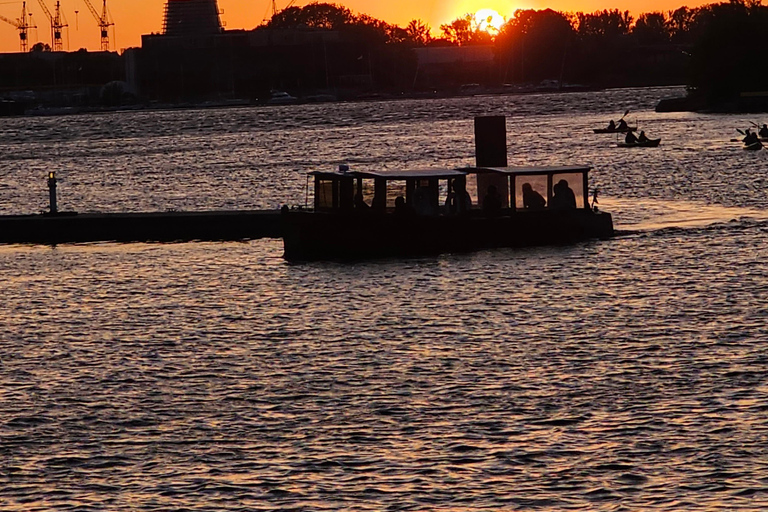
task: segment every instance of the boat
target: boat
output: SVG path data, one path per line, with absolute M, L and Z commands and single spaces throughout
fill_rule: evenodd
M 636 126 L 628 126 L 624 127 L 617 127 L 613 129 L 605 128 L 593 129 L 594 134 L 617 133 L 626 133 L 631 131 L 634 132 L 639 128 Z
M 267 101 L 267 105 L 285 105 L 294 104 L 298 102 L 298 98 L 295 97 L 284 91 L 278 91 L 274 90 L 270 92 L 270 97 Z
M 415 256 L 503 247 L 520 247 L 569 243 L 596 238 L 610 238 L 614 233 L 611 215 L 590 206 L 588 188 L 589 165 L 543 167 L 475 167 L 445 169 L 350 171 L 346 166 L 330 171 L 311 171 L 308 177 L 314 180 L 314 208 L 282 208 L 282 225 L 285 259 L 291 261 L 334 260 L 356 260 L 374 258 Z M 571 191 L 572 204 L 557 206 L 558 187 L 562 191 L 564 182 Z M 524 196 L 524 189 L 534 189 L 541 198 L 542 208 L 533 208 Z M 470 201 L 458 200 L 468 194 Z M 477 191 L 489 191 L 488 196 Z
M 625 142 L 618 142 L 616 146 L 625 148 L 634 147 L 658 147 L 662 138 L 656 139 L 650 139 L 645 141 Z
M 744 144 L 743 149 L 746 150 L 753 150 L 751 151 L 759 150 L 763 148 L 763 143 L 759 140 L 758 140 L 748 144 Z

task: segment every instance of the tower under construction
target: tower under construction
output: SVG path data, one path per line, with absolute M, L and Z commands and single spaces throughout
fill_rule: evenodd
M 168 0 L 165 7 L 164 34 L 168 36 L 195 36 L 221 33 L 222 27 L 219 15 L 219 11 L 216 0 Z

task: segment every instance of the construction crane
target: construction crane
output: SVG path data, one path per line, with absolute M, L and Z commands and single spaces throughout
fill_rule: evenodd
M 28 14 L 26 10 L 26 2 L 23 2 L 21 17 L 15 20 L 10 19 L 0 15 L 0 19 L 16 27 L 19 32 L 21 52 L 28 52 L 28 33 L 29 29 L 37 29 L 37 27 L 32 24 L 31 14 Z
M 97 22 L 100 29 L 101 41 L 101 51 L 110 51 L 109 27 L 114 26 L 114 22 L 110 21 L 105 0 L 103 0 L 103 8 L 100 16 L 89 0 L 84 0 L 85 3 Z
M 56 6 L 55 15 L 52 15 L 50 11 L 45 4 L 43 0 L 37 0 L 46 15 L 49 18 L 51 26 L 52 46 L 53 51 L 63 51 L 62 36 L 62 32 L 63 28 L 68 26 L 61 13 L 60 5 L 60 1 L 56 1 Z

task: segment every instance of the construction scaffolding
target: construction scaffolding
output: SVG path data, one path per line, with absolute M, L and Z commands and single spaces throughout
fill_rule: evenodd
M 216 0 L 168 0 L 165 7 L 164 34 L 170 36 L 194 36 L 216 34 L 223 32 Z

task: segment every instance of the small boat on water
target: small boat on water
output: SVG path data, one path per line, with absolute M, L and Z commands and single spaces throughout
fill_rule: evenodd
M 758 140 L 748 144 L 745 143 L 743 147 L 744 150 L 748 150 L 752 151 L 761 150 L 763 147 L 763 143 L 759 140 Z
M 309 173 L 314 180 L 314 209 L 291 209 L 283 206 L 282 215 L 284 257 L 290 261 L 325 260 L 352 260 L 472 251 L 487 248 L 564 244 L 592 238 L 608 238 L 614 234 L 611 215 L 590 206 L 588 184 L 589 165 L 547 167 L 479 167 L 393 171 L 351 171 L 344 167 L 336 171 L 316 171 Z
M 284 91 L 273 90 L 270 94 L 270 98 L 265 102 L 269 105 L 287 105 L 294 104 L 298 102 L 298 98 L 295 97 Z
M 658 138 L 656 139 L 651 139 L 644 141 L 625 142 L 621 142 L 617 143 L 617 147 L 629 148 L 632 147 L 658 147 L 662 138 Z
M 617 133 L 622 133 L 633 132 L 637 130 L 638 126 L 628 126 L 624 127 L 617 127 L 612 129 L 608 128 L 593 129 L 594 134 Z

